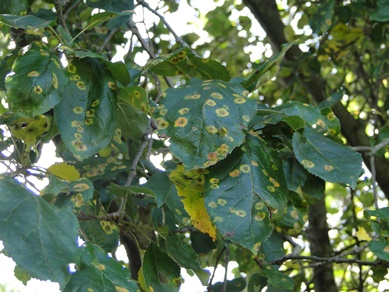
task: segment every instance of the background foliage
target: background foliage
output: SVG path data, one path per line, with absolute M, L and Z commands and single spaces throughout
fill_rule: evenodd
M 0 238 L 4 245 L 3 253 L 16 261 L 15 275 L 25 284 L 31 277 L 58 282 L 62 291 L 179 291 L 182 268 L 199 279 L 208 291 L 278 291 L 377 291 L 384 288 L 389 263 L 388 150 L 388 5 L 387 1 L 317 1 L 231 0 L 210 2 L 206 12 L 194 1 L 68 1 L 5 0 L 0 3 L 0 85 L 1 161 L 4 171 L 0 178 Z M 214 283 L 214 271 L 220 264 L 227 268 L 230 261 L 237 262 L 233 279 Z M 42 169 L 38 160 L 46 156 L 43 145 L 51 142 L 61 162 Z M 178 33 L 170 20 L 193 15 L 184 32 Z M 125 249 L 128 260 L 117 259 L 116 251 L 119 246 Z M 46 181 L 44 188 L 37 185 L 36 179 Z M 215 267 L 210 274 L 205 267 Z

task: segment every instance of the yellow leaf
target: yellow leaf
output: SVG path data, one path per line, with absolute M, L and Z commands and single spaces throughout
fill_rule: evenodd
M 357 233 L 356 232 L 356 237 L 360 240 L 365 240 L 370 241 L 371 239 L 371 238 L 363 227 L 359 227 Z
M 57 163 L 50 166 L 47 170 L 52 174 L 62 179 L 68 180 L 69 181 L 74 181 L 80 179 L 80 174 L 75 167 L 64 162 L 60 162 L 62 163 Z
M 204 175 L 206 171 L 201 169 L 185 172 L 185 167 L 182 165 L 178 165 L 176 169 L 172 171 L 169 177 L 176 187 L 179 196 L 180 196 L 185 208 L 191 219 L 192 225 L 202 232 L 207 234 L 214 240 L 216 240 L 216 229 L 212 222 L 206 209 L 203 195 L 204 181 Z

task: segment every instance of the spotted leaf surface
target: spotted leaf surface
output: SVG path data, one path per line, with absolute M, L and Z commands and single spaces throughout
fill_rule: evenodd
M 49 50 L 45 44 L 36 41 L 32 46 L 30 50 L 16 60 L 13 67 L 14 75 L 8 78 L 6 83 L 7 93 L 7 97 L 13 112 L 20 112 L 28 116 L 35 116 L 46 112 L 55 106 L 59 103 L 66 84 L 68 80 L 60 64 L 59 58 Z
M 281 163 L 273 151 L 269 148 L 267 144 L 253 133 L 248 135 L 244 144 L 235 150 L 224 160 L 210 168 L 205 180 L 205 203 L 209 214 L 214 223 L 224 237 L 249 249 L 255 254 L 263 241 L 269 237 L 273 230 L 271 220 L 277 220 L 283 216 L 286 206 L 287 200 L 285 196 L 287 189 Z
M 295 155 L 298 160 L 307 171 L 327 181 L 336 183 L 349 184 L 353 189 L 356 185 L 356 182 L 362 171 L 362 159 L 360 154 L 351 150 L 351 149 L 328 138 L 317 132 L 312 128 L 307 126 L 302 130 L 294 133 L 292 142 Z
M 246 98 L 244 89 L 238 84 L 228 83 L 218 80 L 199 82 L 193 82 L 184 88 L 167 90 L 165 98 L 158 107 L 159 115 L 156 120 L 160 134 L 171 136 L 170 150 L 182 161 L 187 169 L 206 168 L 225 158 L 232 150 L 243 142 L 247 126 L 256 111 L 256 101 Z
M 110 143 L 116 129 L 116 85 L 102 63 L 98 60 L 89 58 L 79 59 L 75 59 L 69 65 L 67 69 L 69 76 L 69 82 L 63 95 L 63 100 L 55 108 L 55 117 L 59 131 L 66 146 L 74 155 L 77 159 L 82 160 L 93 155 Z

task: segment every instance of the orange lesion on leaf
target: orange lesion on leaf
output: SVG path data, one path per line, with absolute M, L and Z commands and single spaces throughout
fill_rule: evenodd
M 112 90 L 116 90 L 117 88 L 117 86 L 115 82 L 110 81 L 109 83 L 108 81 L 108 87 L 112 89 Z
M 184 127 L 186 126 L 188 121 L 187 119 L 183 117 L 179 117 L 175 122 L 174 127 Z
M 271 177 L 269 177 L 269 181 L 275 186 L 273 187 L 280 187 L 280 183 L 279 185 L 278 181 Z
M 313 162 L 305 159 L 301 161 L 302 165 L 306 167 L 307 168 L 313 168 L 315 165 Z
M 34 87 L 34 90 L 37 94 L 41 94 L 43 92 L 42 88 L 38 85 Z
M 179 114 L 183 115 L 189 112 L 189 108 L 185 107 L 186 108 L 182 108 L 179 110 L 178 111 Z
M 78 84 L 76 84 L 79 89 L 82 90 L 86 90 L 86 87 L 84 82 L 80 81 L 78 82 L 76 83 Z
M 223 99 L 223 96 L 221 94 L 216 92 L 213 92 L 209 95 L 212 97 L 216 99 L 221 100 Z
M 241 164 L 239 168 L 241 172 L 245 173 L 249 173 L 251 168 L 250 167 L 250 166 L 246 164 Z
M 229 176 L 234 177 L 238 177 L 240 174 L 240 170 L 236 169 L 232 170 L 230 173 L 229 171 Z
M 212 125 L 208 126 L 206 126 L 205 129 L 208 133 L 213 135 L 214 134 L 218 133 L 218 131 L 216 127 Z
M 332 171 L 334 168 L 334 166 L 332 165 L 324 165 L 324 169 L 327 171 Z
M 205 103 L 209 106 L 215 106 L 216 104 L 217 103 L 213 100 L 209 99 L 207 99 Z
M 220 117 L 225 117 L 229 115 L 229 112 L 224 108 L 219 108 L 215 110 L 216 114 Z
M 169 123 L 165 120 L 162 118 L 158 118 L 155 120 L 158 127 L 158 129 L 162 130 L 163 129 L 167 128 L 169 125 Z
M 40 73 L 36 71 L 32 71 L 26 75 L 29 77 L 36 77 L 40 76 Z

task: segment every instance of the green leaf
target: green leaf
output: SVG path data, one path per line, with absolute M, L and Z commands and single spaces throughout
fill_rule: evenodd
M 242 277 L 239 277 L 232 280 L 228 280 L 225 287 L 226 287 L 226 290 L 224 291 L 233 292 L 238 292 L 243 291 L 246 287 L 246 279 Z M 224 284 L 223 282 L 217 282 L 210 287 L 209 291 L 222 291 L 222 288 Z
M 389 1 L 387 0 L 378 0 L 376 5 L 378 6 L 374 9 L 375 10 L 370 11 L 370 20 L 380 22 L 385 22 L 389 21 Z
M 66 283 L 69 277 L 68 268 L 69 263 L 79 263 L 79 251 L 77 243 L 78 231 L 78 224 L 76 216 L 71 209 L 58 209 L 54 207 L 41 198 L 35 195 L 23 187 L 13 179 L 3 177 L 0 181 L 0 237 L 8 253 L 19 266 L 35 278 L 57 282 L 62 286 Z
M 35 42 L 32 46 L 30 50 L 16 60 L 13 67 L 14 75 L 8 78 L 6 82 L 8 102 L 9 102 L 13 111 L 22 113 L 29 116 L 35 116 L 46 112 L 55 106 L 60 102 L 63 93 L 68 80 L 63 70 L 58 57 L 53 53 L 49 49 L 44 43 Z
M 106 64 L 114 79 L 118 81 L 124 85 L 128 85 L 131 81 L 131 77 L 130 76 L 129 71 L 124 63 L 120 61 L 114 63 L 106 61 L 105 64 Z
M 27 11 L 27 10 L 29 6 L 28 0 L 2 0 L 0 3 L 0 13 L 3 14 L 11 14 L 18 15 L 23 12 Z
M 259 86 L 268 81 L 275 76 L 279 69 L 279 66 L 284 57 L 285 53 L 296 43 L 289 43 L 283 45 L 281 51 L 275 55 L 271 57 L 268 61 L 262 64 L 245 80 L 241 84 L 245 89 L 251 92 L 258 88 Z
M 116 12 L 120 12 L 134 9 L 134 1 L 132 0 L 119 0 L 115 1 L 97 0 L 87 0 L 86 3 L 89 7 L 102 9 L 107 11 Z
M 27 285 L 27 283 L 30 279 L 31 281 L 31 275 L 28 273 L 23 269 L 18 266 L 15 266 L 14 271 L 14 273 L 15 277 L 25 285 Z
M 386 207 L 375 210 L 365 210 L 366 213 L 370 216 L 374 216 L 380 219 L 389 223 L 389 207 Z
M 68 149 L 72 152 L 77 159 L 82 160 L 93 155 L 110 143 L 116 129 L 116 85 L 110 75 L 106 70 L 104 65 L 98 60 L 89 58 L 79 59 L 75 58 L 68 66 L 69 78 L 70 80 L 64 93 L 62 101 L 54 108 L 56 122 L 63 141 Z
M 112 223 L 108 221 L 89 220 L 87 221 L 81 221 L 80 226 L 87 238 L 84 238 L 84 240 L 88 240 L 88 242 L 95 244 L 102 248 L 106 252 L 112 252 L 117 249 L 119 241 L 119 231 L 117 227 Z
M 166 241 L 165 243 L 168 254 L 182 267 L 189 269 L 196 270 L 201 269 L 198 257 L 196 253 L 192 247 L 188 242 L 187 238 L 183 235 L 172 233 L 174 234 L 170 234 L 166 237 Z
M 332 24 L 332 20 L 334 12 L 334 7 L 335 1 L 333 0 L 326 0 L 321 2 L 319 7 L 315 14 L 310 18 L 309 23 L 312 29 L 313 33 L 318 34 L 326 33 L 331 26 Z
M 282 238 L 281 234 L 276 231 L 274 231 L 271 235 L 268 239 L 268 240 L 262 243 L 260 248 L 260 252 L 264 257 L 265 261 L 270 262 L 281 258 L 285 255 L 285 251 L 283 246 L 284 242 L 283 238 Z
M 294 159 L 284 159 L 283 162 L 283 166 L 285 177 L 288 187 L 288 189 L 292 191 L 296 191 L 300 186 L 304 185 L 305 182 L 307 178 L 307 172 L 296 159 L 292 158 Z
M 152 190 L 147 188 L 148 187 L 140 186 L 128 186 L 128 187 L 115 184 L 116 183 L 111 183 L 109 189 L 110 192 L 115 194 L 116 195 L 123 197 L 127 194 L 133 194 L 135 195 L 140 194 L 144 194 L 149 195 L 154 198 L 156 195 Z
M 128 269 L 124 267 L 115 260 L 107 255 L 99 246 L 89 243 L 87 243 L 81 255 L 81 261 L 80 265 L 77 265 L 77 271 L 71 275 L 70 280 L 64 289 L 63 292 L 74 291 L 101 291 L 110 292 L 125 291 L 134 292 L 139 291 L 139 288 L 135 282 L 130 279 L 130 274 Z
M 156 120 L 160 134 L 170 136 L 170 148 L 173 154 L 181 160 L 188 170 L 199 168 L 205 168 L 225 158 L 232 150 L 243 142 L 248 124 L 255 113 L 256 101 L 244 97 L 244 90 L 239 84 L 229 83 L 217 80 L 193 83 L 186 87 L 166 90 L 166 96 L 159 107 L 159 116 Z
M 283 216 L 287 200 L 285 196 L 287 189 L 281 163 L 276 154 L 262 139 L 248 134 L 245 143 L 224 160 L 209 169 L 209 174 L 206 175 L 205 188 L 205 203 L 212 220 L 224 238 L 247 248 L 255 254 L 257 253 L 261 242 L 265 241 L 271 234 L 273 230 L 271 219 L 277 220 Z
M 144 70 L 150 69 L 152 71 L 160 75 L 167 76 L 186 75 L 195 78 L 199 78 L 208 80 L 211 79 L 216 79 L 226 81 L 230 81 L 230 75 L 226 67 L 216 61 L 197 57 L 194 54 L 189 48 L 183 47 L 169 54 L 163 55 L 156 58 L 151 61 L 145 66 Z
M 62 179 L 68 180 L 71 181 L 77 180 L 80 178 L 80 174 L 73 165 L 70 165 L 65 162 L 60 162 L 62 163 L 56 163 L 50 166 L 47 170 L 50 173 Z
M 0 15 L 0 22 L 13 27 L 25 29 L 37 29 L 49 27 L 53 20 L 48 20 L 44 19 L 31 15 L 20 16 L 18 15 L 11 15 L 4 14 Z
M 369 242 L 369 247 L 372 252 L 379 258 L 386 261 L 389 261 L 389 242 L 387 239 L 383 238 L 379 238 L 378 240 L 373 240 Z
M 305 121 L 308 125 L 312 125 L 316 123 L 321 116 L 320 110 L 318 107 L 296 101 L 288 101 L 288 102 L 280 106 L 272 108 L 270 109 L 279 111 L 285 114 L 286 116 L 291 117 L 298 117 Z
M 300 131 L 294 133 L 292 141 L 295 155 L 298 160 L 304 167 L 309 172 L 329 182 L 344 184 L 348 184 L 354 189 L 356 185 L 356 182 L 362 171 L 362 159 L 360 154 L 353 151 L 347 147 L 336 142 L 318 133 L 312 128 L 307 126 L 304 130 Z
M 175 187 L 170 180 L 168 176 L 165 172 L 158 170 L 152 172 L 151 177 L 147 182 L 147 183 L 143 185 L 145 188 L 149 189 L 155 193 L 155 198 L 158 209 L 159 208 L 164 204 L 166 199 L 169 195 L 168 196 L 169 192 L 173 191 L 178 198 L 177 192 Z
M 341 128 L 339 119 L 338 119 L 330 108 L 324 108 L 322 109 L 321 110 L 321 118 L 320 118 L 316 121 L 317 131 L 325 134 L 329 134 L 335 136 L 339 135 L 340 131 Z
M 260 273 L 253 273 L 249 279 L 248 288 L 248 292 L 255 292 L 262 291 L 263 288 L 267 286 L 267 278 L 262 276 Z
M 164 292 L 170 292 L 179 291 L 179 287 L 181 282 L 180 273 L 180 267 L 167 254 L 163 252 L 152 242 L 147 249 L 143 261 L 143 273 L 147 287 L 150 289 L 152 286 L 153 291 Z
M 265 273 L 268 278 L 268 284 L 274 287 L 274 288 L 283 289 L 288 291 L 292 291 L 293 289 L 293 280 L 281 272 L 275 269 L 268 265 L 267 264 L 264 268 Z

